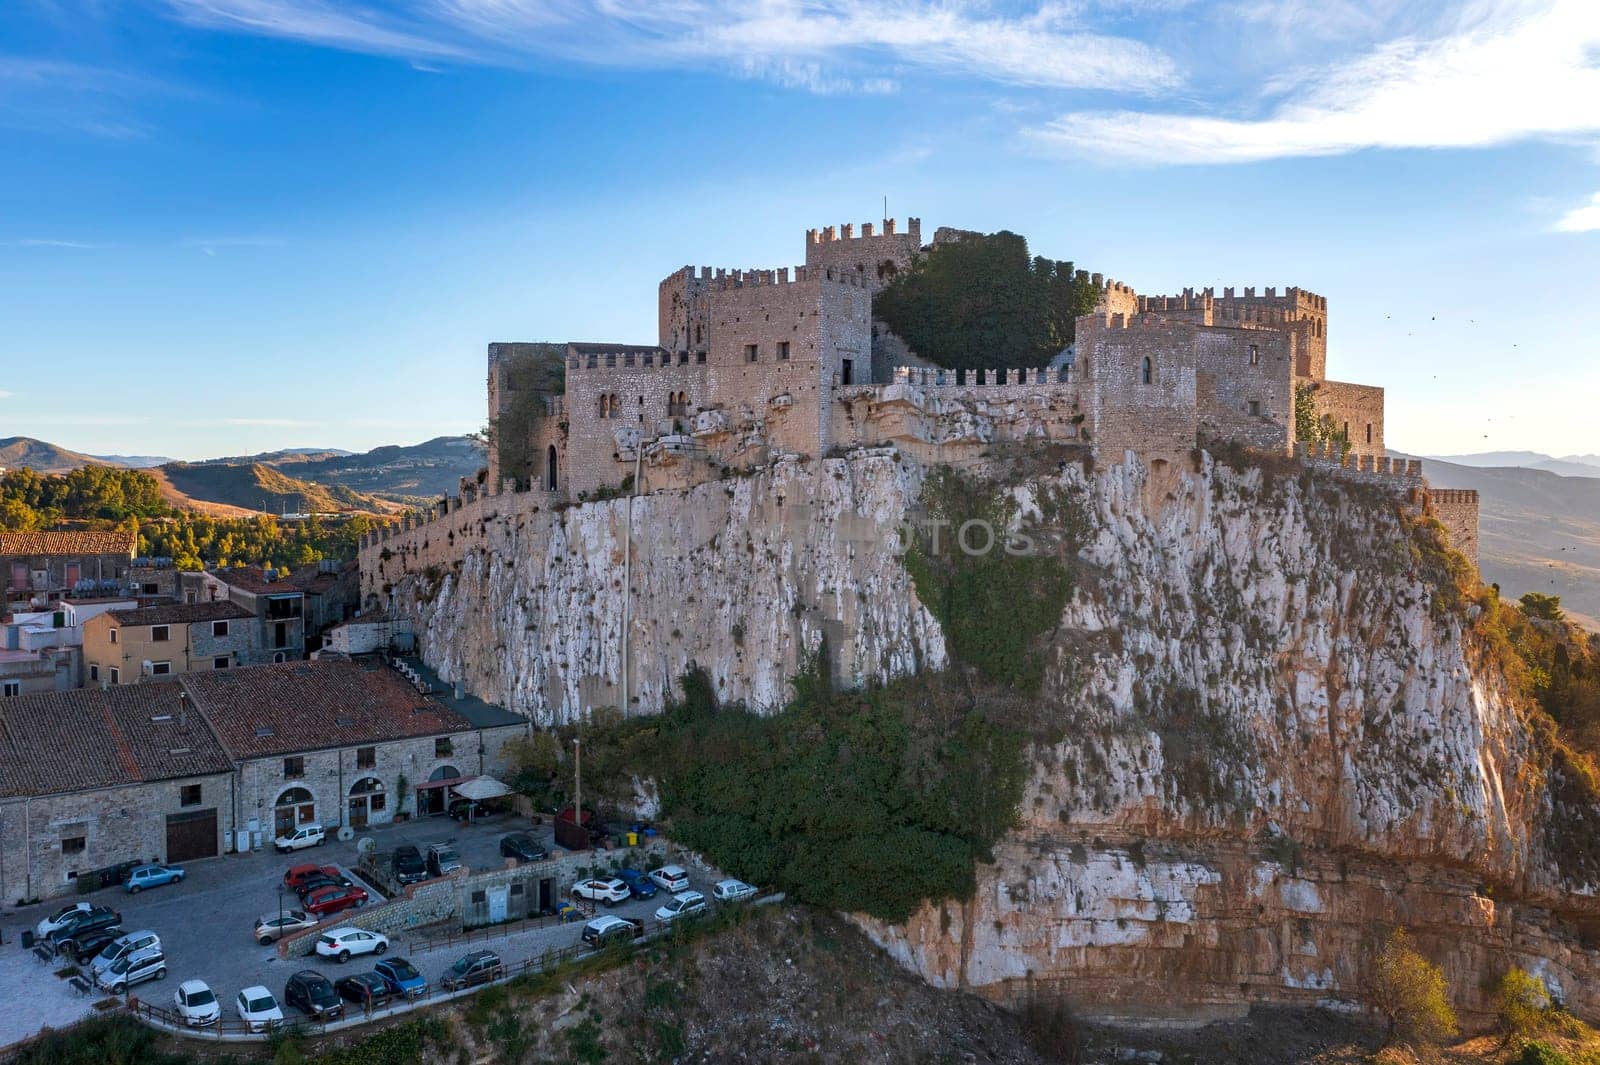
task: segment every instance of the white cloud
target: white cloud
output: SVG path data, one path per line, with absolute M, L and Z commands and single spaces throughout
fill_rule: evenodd
M 1600 4 L 1592 0 L 1516 1 L 1474 5 L 1445 32 L 1430 39 L 1409 36 L 1378 45 L 1353 62 L 1338 63 L 1297 82 L 1296 92 L 1256 119 L 1139 111 L 1072 113 L 1027 132 L 1031 140 L 1051 151 L 1102 155 L 1145 162 L 1232 163 L 1290 156 L 1332 155 L 1372 148 L 1477 148 L 1532 138 L 1574 138 L 1600 135 L 1600 68 L 1594 59 L 1600 46 Z
M 165 0 L 176 17 L 191 24 L 412 59 L 514 64 L 538 57 L 611 66 L 701 68 L 710 65 L 815 92 L 886 92 L 898 87 L 898 71 L 916 69 L 1018 85 L 1150 92 L 1181 83 L 1178 67 L 1163 51 L 1136 40 L 1092 32 L 1077 6 L 1046 0 L 1019 14 L 1003 13 L 983 0 L 661 0 L 407 0 L 382 10 L 336 6 L 317 0 Z
M 1600 231 L 1600 192 L 1596 192 L 1587 204 L 1571 209 L 1556 222 L 1554 227 L 1557 231 L 1573 233 Z
M 0 390 L 0 399 L 4 399 L 13 397 L 16 394 L 12 392 L 4 390 Z
M 0 241 L 0 246 L 13 247 L 46 248 L 85 250 L 97 250 L 115 247 L 115 245 L 104 243 L 48 238 L 30 238 L 16 240 Z

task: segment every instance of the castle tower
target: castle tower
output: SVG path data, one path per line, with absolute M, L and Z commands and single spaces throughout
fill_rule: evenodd
M 806 263 L 807 268 L 831 268 L 840 273 L 851 273 L 866 281 L 873 292 L 882 287 L 898 273 L 909 266 L 913 258 L 921 252 L 921 219 L 908 217 L 905 231 L 900 230 L 896 219 L 884 219 L 881 231 L 876 231 L 873 223 L 863 223 L 858 236 L 852 224 L 806 230 Z

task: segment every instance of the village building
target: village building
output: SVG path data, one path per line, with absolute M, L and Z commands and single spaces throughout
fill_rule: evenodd
M 136 535 L 128 530 L 74 531 L 0 532 L 0 605 L 13 604 L 16 608 L 43 607 L 68 595 L 126 594 L 125 584 L 136 550 Z
M 172 603 L 109 611 L 91 619 L 83 627 L 83 657 L 87 685 L 116 686 L 193 672 L 228 669 L 262 662 L 258 628 L 254 614 L 230 601 L 193 603 Z
M 526 720 L 498 709 L 428 694 L 377 657 L 356 661 L 340 659 L 193 672 L 146 683 L 27 695 L 0 700 L 0 891 L 6 899 L 45 897 L 70 892 L 79 876 L 131 861 L 182 862 L 266 846 L 287 828 L 315 822 L 331 832 L 446 811 L 457 785 L 505 774 L 504 744 L 527 731 Z
M 233 769 L 215 735 L 188 703 L 183 687 L 169 683 L 31 695 L 0 701 L 0 896 L 9 902 L 72 892 L 78 876 L 121 863 L 137 861 L 183 861 L 220 854 L 232 804 Z

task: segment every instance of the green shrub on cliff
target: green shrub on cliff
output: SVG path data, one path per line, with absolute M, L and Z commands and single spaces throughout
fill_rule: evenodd
M 1448 999 L 1446 982 L 1441 968 L 1429 961 L 1414 949 L 1406 932 L 1401 928 L 1391 934 L 1375 961 L 1368 986 L 1368 1005 L 1385 1021 L 1389 1042 L 1433 1044 L 1455 1035 L 1458 1029 L 1455 1013 Z

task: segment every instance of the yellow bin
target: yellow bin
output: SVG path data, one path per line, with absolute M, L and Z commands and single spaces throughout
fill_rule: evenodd
M 629 846 L 635 846 L 638 842 L 638 834 L 634 832 L 629 832 L 627 835 L 627 841 Z

